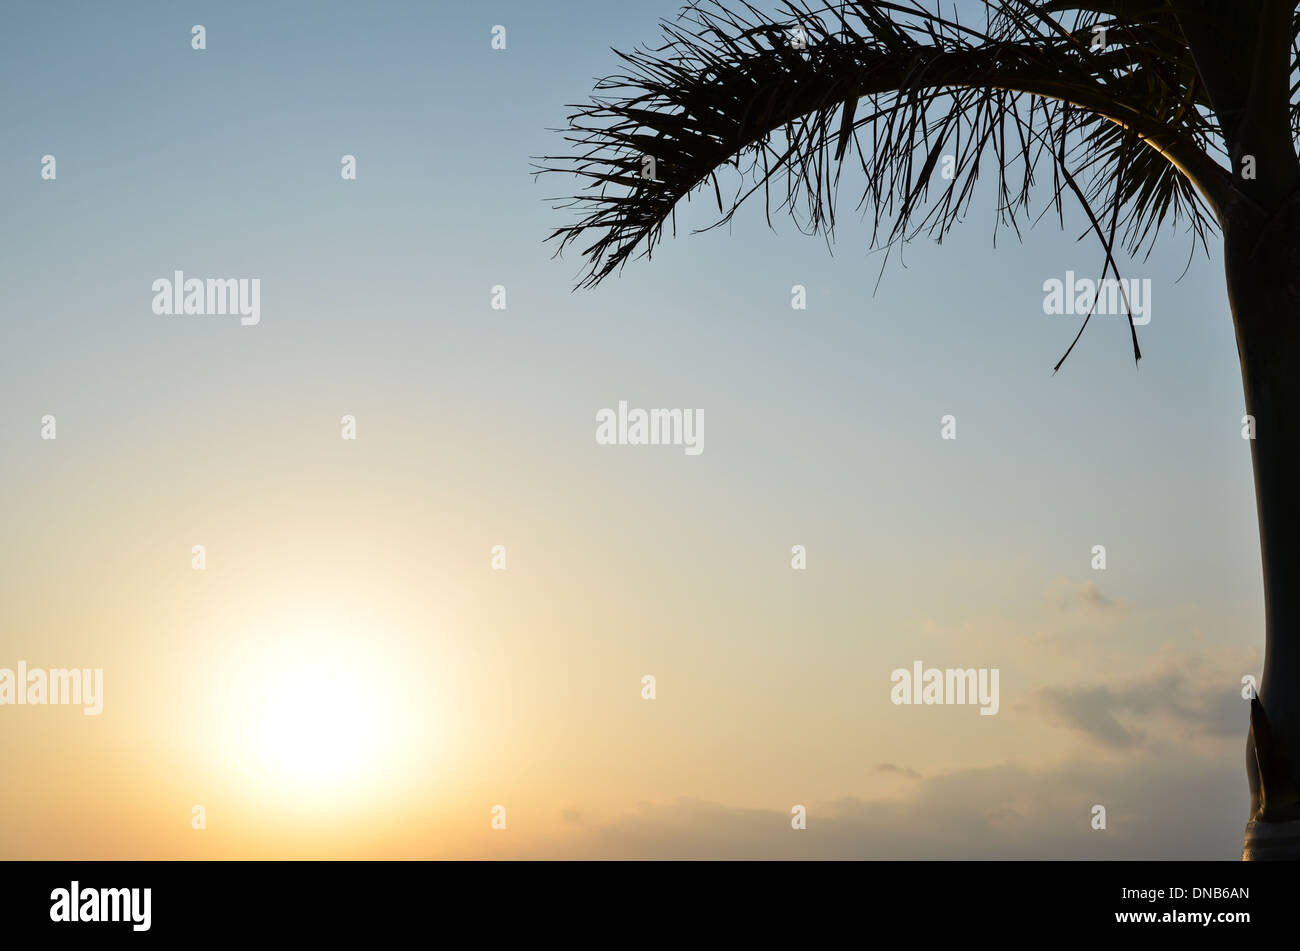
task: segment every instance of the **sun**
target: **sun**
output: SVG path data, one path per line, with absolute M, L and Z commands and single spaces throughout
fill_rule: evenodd
M 399 781 L 429 757 L 430 740 L 438 730 L 429 695 L 431 676 L 383 635 L 369 632 L 365 637 L 342 625 L 304 624 L 285 633 L 286 625 L 279 624 L 233 640 L 215 679 L 220 685 L 208 719 L 228 777 L 248 797 L 262 801 L 278 799 L 291 808 L 328 807 L 368 798 Z
M 362 685 L 357 669 L 350 673 L 330 664 L 307 660 L 286 668 L 267 678 L 259 687 L 252 710 L 256 731 L 251 747 L 261 760 L 263 768 L 297 782 L 336 782 L 362 770 L 374 769 L 377 752 L 385 745 L 384 738 L 398 726 L 385 721 L 380 698 Z

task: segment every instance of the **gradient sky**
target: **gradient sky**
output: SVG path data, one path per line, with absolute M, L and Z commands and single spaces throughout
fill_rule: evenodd
M 847 188 L 834 251 L 753 205 L 711 233 L 710 198 L 681 210 L 678 235 L 594 291 L 571 291 L 582 263 L 541 240 L 571 217 L 546 199 L 573 193 L 571 179 L 530 176 L 531 157 L 563 149 L 555 128 L 618 63 L 610 49 L 653 41 L 678 2 L 552 4 L 8 3 L 0 35 L 0 247 L 6 298 L 0 348 L 0 666 L 103 667 L 104 714 L 57 707 L 0 707 L 0 855 L 17 858 L 384 857 L 1238 857 L 1246 815 L 1244 674 L 1259 674 L 1263 641 L 1262 586 L 1240 377 L 1217 249 L 1188 263 L 1190 236 L 1169 230 L 1150 259 L 1124 262 L 1125 275 L 1152 280 L 1153 308 L 1136 369 L 1123 320 L 1096 318 L 1059 374 L 1050 371 L 1078 329 L 1078 319 L 1043 315 L 1043 281 L 1102 264 L 1081 214 L 994 241 L 989 190 L 943 246 L 917 240 L 881 270 Z M 261 278 L 262 322 L 153 315 L 151 283 L 179 268 L 190 276 Z M 1002 710 L 890 704 L 890 671 L 919 661 L 937 667 L 999 667 Z M 595 444 L 595 413 L 619 403 L 705 410 L 705 451 Z M 325 724 L 330 756 L 294 757 Z M 790 830 L 791 805 L 808 807 L 808 830 Z M 957 441 L 938 438 L 943 414 L 958 417 Z M 357 156 L 358 180 L 340 180 L 341 155 Z M 1090 829 L 1092 804 L 1107 805 L 1108 830 Z M 793 544 L 807 546 L 808 570 L 790 570 Z M 357 417 L 357 441 L 339 439 L 342 415 Z M 642 674 L 657 676 L 658 699 L 640 699 Z M 57 156 L 57 181 L 40 179 L 42 155 Z M 57 416 L 58 440 L 39 438 L 43 415 Z M 1108 570 L 1090 570 L 1094 544 L 1108 548 Z M 808 287 L 807 310 L 790 309 L 794 283 Z M 508 807 L 507 830 L 489 828 L 493 805 Z M 507 50 L 490 49 L 492 25 L 507 27 Z M 207 27 L 207 50 L 190 49 L 194 23 Z M 495 284 L 507 287 L 508 309 L 489 308 Z M 489 567 L 496 544 L 507 546 L 508 570 Z M 195 544 L 207 546 L 207 570 L 190 568 Z M 191 829 L 192 805 L 206 806 L 207 829 Z

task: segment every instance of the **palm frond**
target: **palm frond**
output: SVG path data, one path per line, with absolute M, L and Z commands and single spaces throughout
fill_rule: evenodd
M 872 216 L 876 244 L 905 240 L 923 232 L 941 238 L 968 210 L 980 172 L 989 167 L 996 179 L 999 224 L 1019 230 L 1042 167 L 1051 169 L 1050 203 L 1059 216 L 1066 193 L 1086 203 L 1091 220 L 1109 222 L 1125 249 L 1137 252 L 1166 223 L 1185 223 L 1202 245 L 1215 225 L 1216 204 L 1228 186 L 1220 129 L 1177 22 L 1164 1 L 1124 0 L 1035 3 L 1024 0 L 984 0 L 977 23 L 916 0 L 861 0 L 815 7 L 806 0 L 785 0 L 777 16 L 766 16 L 746 0 L 703 0 L 662 26 L 662 44 L 619 54 L 626 71 L 600 81 L 589 104 L 575 106 L 565 133 L 572 154 L 539 157 L 537 171 L 576 174 L 588 187 L 560 206 L 579 210 L 579 219 L 552 232 L 561 250 L 578 241 L 589 266 L 580 286 L 596 285 L 634 256 L 651 254 L 679 203 L 701 190 L 712 192 L 722 223 L 759 190 L 768 206 L 788 211 L 805 231 L 833 233 L 840 176 L 846 159 L 855 159 L 866 178 L 858 206 Z M 729 165 L 738 173 L 735 193 L 724 200 L 720 173 Z M 948 173 L 936 187 L 934 171 L 948 155 Z M 1107 45 L 1094 49 L 1095 28 L 1105 28 Z M 644 177 L 647 156 L 653 159 L 654 178 Z

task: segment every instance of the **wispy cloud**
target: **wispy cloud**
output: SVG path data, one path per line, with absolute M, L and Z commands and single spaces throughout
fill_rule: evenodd
M 1095 614 L 1106 614 L 1119 615 L 1127 613 L 1131 610 L 1131 604 L 1125 600 L 1112 598 L 1104 594 L 1095 581 L 1073 582 L 1059 578 L 1049 589 L 1046 598 L 1048 605 L 1059 612 L 1085 612 Z
M 1172 723 L 1184 734 L 1220 738 L 1245 735 L 1248 712 L 1240 693 L 1237 672 L 1197 670 L 1195 677 L 1183 669 L 1171 669 L 1116 684 L 1063 685 L 1042 688 L 1037 696 L 1045 710 L 1063 724 L 1083 733 L 1102 746 L 1116 750 L 1144 747 L 1155 733 L 1147 728 L 1151 722 Z

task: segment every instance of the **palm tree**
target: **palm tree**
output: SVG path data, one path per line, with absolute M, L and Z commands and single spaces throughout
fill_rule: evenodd
M 1078 200 L 1104 253 L 1103 278 L 1120 276 L 1114 253 L 1148 251 L 1163 225 L 1184 223 L 1207 252 L 1210 237 L 1220 235 L 1248 412 L 1256 421 L 1252 450 L 1266 599 L 1266 653 L 1258 695 L 1251 703 L 1246 762 L 1251 798 L 1243 858 L 1300 857 L 1300 208 L 1300 161 L 1293 141 L 1300 127 L 1297 0 L 849 0 L 813 7 L 808 0 L 783 0 L 777 16 L 766 16 L 745 0 L 699 0 L 663 26 L 663 44 L 619 54 L 626 72 L 599 82 L 591 100 L 568 118 L 569 155 L 542 157 L 538 169 L 581 175 L 588 187 L 562 206 L 580 210 L 579 220 L 552 233 L 560 251 L 579 240 L 588 266 L 579 286 L 594 286 L 635 256 L 649 256 L 681 201 L 701 189 L 716 200 L 722 224 L 756 191 L 812 231 L 834 232 L 837 183 L 846 160 L 856 160 L 865 173 L 864 198 L 878 246 L 889 247 L 923 233 L 941 238 L 968 210 L 978 172 L 992 167 L 998 191 L 997 222 L 1017 229 L 1026 218 L 1032 186 L 1051 169 L 1049 207 L 1063 221 L 1063 201 Z M 740 171 L 741 186 L 725 204 L 717 175 L 728 164 Z M 949 167 L 937 183 L 933 172 L 944 155 Z M 1129 313 L 1134 359 L 1142 357 Z

